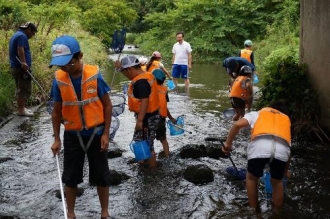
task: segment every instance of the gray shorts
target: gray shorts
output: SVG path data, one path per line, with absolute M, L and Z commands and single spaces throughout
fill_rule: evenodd
M 16 89 L 16 97 L 18 97 L 27 100 L 31 95 L 32 89 L 32 85 L 31 76 L 21 68 L 11 68 L 10 71 L 15 81 Z

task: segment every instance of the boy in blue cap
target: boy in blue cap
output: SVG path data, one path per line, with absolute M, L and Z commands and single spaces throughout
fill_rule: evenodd
M 62 176 L 62 180 L 65 185 L 68 214 L 68 218 L 75 218 L 75 214 L 74 210 L 77 191 L 77 185 L 83 182 L 83 171 L 85 156 L 87 154 L 89 165 L 89 181 L 90 185 L 97 186 L 97 190 L 101 206 L 101 218 L 105 219 L 109 217 L 108 206 L 109 196 L 110 174 L 108 163 L 107 151 L 109 144 L 109 134 L 112 112 L 112 105 L 108 93 L 110 90 L 99 71 L 98 66 L 84 64 L 81 60 L 83 56 L 78 42 L 74 37 L 65 35 L 55 39 L 51 47 L 52 57 L 50 67 L 54 65 L 60 69 L 55 72 L 55 77 L 52 88 L 52 96 L 54 100 L 54 108 L 52 114 L 52 119 L 54 135 L 55 139 L 51 149 L 54 155 L 58 154 L 61 148 L 60 129 L 62 119 L 65 128 L 64 135 L 64 168 Z
M 166 120 L 167 116 L 175 125 L 176 121 L 172 116 L 169 111 L 167 107 L 167 102 L 169 102 L 169 100 L 167 88 L 164 84 L 164 82 L 166 78 L 165 73 L 160 69 L 156 69 L 152 71 L 152 73 L 157 81 L 157 86 L 160 106 L 159 111 L 161 118 L 159 125 L 156 131 L 156 139 L 160 141 L 162 144 L 165 156 L 167 159 L 169 156 L 169 147 L 168 142 L 166 138 Z

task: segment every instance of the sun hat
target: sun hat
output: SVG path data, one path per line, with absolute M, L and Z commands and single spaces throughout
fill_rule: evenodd
M 161 80 L 159 81 L 164 81 L 166 78 L 165 73 L 160 69 L 154 69 L 152 72 L 152 73 L 156 79 Z
M 121 61 L 121 68 L 124 69 L 134 66 L 140 65 L 140 61 L 133 55 L 129 55 L 127 56 L 122 58 Z
M 80 47 L 78 41 L 73 37 L 68 35 L 64 35 L 57 38 L 53 41 L 51 49 L 52 57 L 50 65 L 51 66 L 55 65 L 56 66 L 63 66 L 69 63 L 75 53 L 80 52 Z
M 251 40 L 245 40 L 244 42 L 244 46 L 252 46 L 253 44 Z
M 140 57 L 139 60 L 140 64 L 144 65 L 147 61 L 147 58 L 145 57 Z
M 154 51 L 152 55 L 152 57 L 161 58 L 161 53 L 157 51 Z
M 38 32 L 37 28 L 34 23 L 30 22 L 27 22 L 18 27 L 21 29 L 24 29 L 31 28 L 32 31 L 37 32 Z
M 252 74 L 252 68 L 246 65 L 245 65 L 243 66 L 242 66 L 239 73 L 242 74 Z

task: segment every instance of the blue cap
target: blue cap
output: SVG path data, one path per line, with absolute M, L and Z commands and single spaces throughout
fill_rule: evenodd
M 156 79 L 161 80 L 159 81 L 164 81 L 166 78 L 165 73 L 160 69 L 154 69 L 152 72 L 152 73 Z
M 52 59 L 50 65 L 51 66 L 55 65 L 56 66 L 63 66 L 69 63 L 75 53 L 80 52 L 80 47 L 78 42 L 74 37 L 66 35 L 57 38 L 53 41 L 51 50 L 52 54 Z

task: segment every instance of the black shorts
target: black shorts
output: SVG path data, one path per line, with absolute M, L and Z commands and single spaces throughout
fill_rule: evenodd
M 165 139 L 166 139 L 166 120 L 165 118 L 161 118 L 160 121 L 159 125 L 156 131 L 156 139 L 161 141 Z
M 256 177 L 260 177 L 263 175 L 263 171 L 265 167 L 266 164 L 269 163 L 270 158 L 256 158 L 248 160 L 248 172 L 255 176 Z M 282 161 L 279 160 L 274 158 L 270 164 L 270 174 L 272 178 L 280 180 L 283 179 L 284 173 L 286 166 L 286 162 Z
M 147 139 L 148 139 L 149 144 L 151 152 L 152 151 L 154 151 L 154 140 L 156 136 L 156 131 L 158 127 L 160 120 L 160 115 L 158 111 L 157 112 L 150 114 L 146 114 L 146 115 L 143 121 L 143 130 L 136 131 L 135 129 L 133 136 L 133 141 L 141 141 Z
M 236 109 L 245 109 L 245 101 L 243 99 L 234 97 L 231 97 L 230 100 L 232 107 Z
M 62 177 L 62 182 L 67 186 L 72 187 L 76 187 L 79 183 L 83 182 L 83 171 L 85 156 L 85 152 L 81 146 L 77 135 L 66 132 L 64 132 L 64 169 Z M 110 186 L 110 173 L 108 163 L 108 155 L 107 151 L 101 151 L 101 136 L 96 134 L 87 152 L 88 161 L 89 165 L 89 182 L 91 186 Z M 86 147 L 87 143 L 89 139 L 89 136 L 82 136 L 83 141 Z

